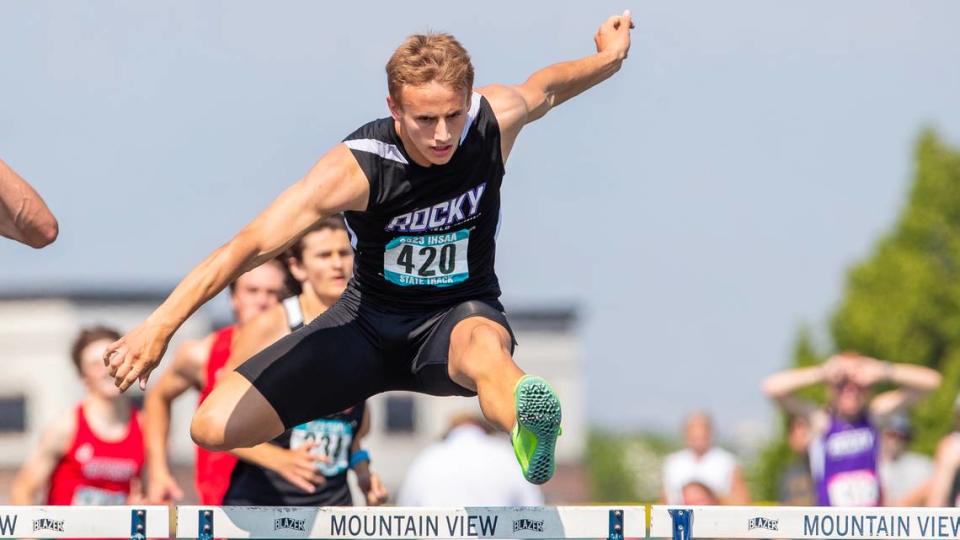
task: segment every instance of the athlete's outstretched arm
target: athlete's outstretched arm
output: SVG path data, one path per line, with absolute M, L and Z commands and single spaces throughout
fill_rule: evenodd
M 159 362 L 173 334 L 193 312 L 243 273 L 274 257 L 317 221 L 346 210 L 365 210 L 369 194 L 369 183 L 349 149 L 342 143 L 323 156 L 306 176 L 284 192 L 267 208 L 225 245 L 217 249 L 187 275 L 164 302 L 142 323 L 108 348 L 104 359 L 119 388 L 124 391 L 138 379 L 143 389 L 150 373 Z
M 41 248 L 54 242 L 58 235 L 58 222 L 37 192 L 11 168 L 0 159 L 0 235 L 20 242 L 35 248 Z
M 542 117 L 552 108 L 559 105 L 605 80 L 617 72 L 627 57 L 630 45 L 630 30 L 633 26 L 629 9 L 622 14 L 608 18 L 594 36 L 597 53 L 582 59 L 555 64 L 537 71 L 522 84 L 515 86 L 494 85 L 478 89 L 489 101 L 500 125 L 504 162 L 516 138 L 523 126 Z

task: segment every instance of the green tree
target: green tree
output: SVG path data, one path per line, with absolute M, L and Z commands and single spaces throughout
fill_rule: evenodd
M 934 395 L 920 403 L 913 411 L 915 430 L 914 448 L 931 452 L 938 439 L 953 427 L 952 405 L 960 383 L 960 151 L 950 147 L 932 129 L 920 133 L 914 148 L 914 178 L 905 204 L 892 229 L 881 237 L 869 255 L 849 270 L 843 296 L 829 326 L 833 347 L 837 351 L 849 350 L 892 361 L 917 363 L 939 369 L 944 374 L 944 383 Z M 782 434 L 761 455 L 755 471 L 764 478 L 778 477 L 789 457 Z M 793 358 L 793 366 L 813 365 L 823 359 L 811 342 L 808 329 L 799 331 Z M 770 481 L 756 485 L 763 498 L 774 498 Z M 822 401 L 822 390 L 807 396 Z

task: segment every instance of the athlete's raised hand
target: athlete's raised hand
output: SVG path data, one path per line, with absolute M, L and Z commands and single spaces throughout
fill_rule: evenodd
M 123 392 L 139 379 L 141 390 L 145 389 L 147 381 L 151 372 L 159 363 L 166 349 L 173 332 L 168 326 L 153 323 L 148 319 L 108 347 L 104 355 L 104 361 L 109 370 L 110 375 L 115 378 L 116 384 Z
M 890 364 L 879 360 L 863 356 L 865 357 L 858 357 L 856 366 L 851 373 L 851 379 L 862 387 L 869 387 L 884 381 L 889 378 L 890 372 Z
M 634 28 L 634 24 L 631 18 L 631 14 L 629 10 L 625 10 L 622 15 L 617 15 L 609 17 L 601 26 L 595 35 L 594 39 L 598 53 L 609 52 L 613 54 L 617 59 L 622 60 L 627 57 L 630 46 L 630 30 Z

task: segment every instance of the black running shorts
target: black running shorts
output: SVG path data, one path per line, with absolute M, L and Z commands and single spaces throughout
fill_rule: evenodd
M 432 309 L 417 313 L 404 313 L 391 311 L 364 299 L 351 281 L 341 300 L 312 322 L 278 341 L 237 368 L 271 404 L 287 429 L 307 421 L 343 410 L 381 392 L 395 390 L 411 391 L 440 396 L 474 396 L 474 392 L 453 382 L 448 375 L 447 365 L 451 333 L 458 322 L 478 315 L 502 325 L 513 335 L 502 306 L 497 299 L 471 300 L 441 309 Z

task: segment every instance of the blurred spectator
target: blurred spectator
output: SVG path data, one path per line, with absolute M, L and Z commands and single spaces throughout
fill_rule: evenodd
M 933 463 L 929 456 L 906 450 L 912 438 L 912 430 L 909 418 L 905 413 L 899 413 L 892 416 L 883 425 L 881 436 L 881 454 L 879 471 L 884 502 L 884 506 L 922 506 L 926 501 L 933 468 Z
M 806 417 L 798 415 L 790 415 L 788 422 L 788 444 L 793 454 L 793 459 L 784 471 L 781 477 L 778 492 L 780 502 L 787 505 L 800 506 L 813 506 L 816 500 L 808 453 L 811 437 L 811 427 L 809 421 Z
M 928 491 L 927 506 L 942 507 L 960 507 L 960 395 L 958 395 L 954 405 L 954 431 L 946 435 L 938 444 L 934 459 L 934 470 Z
M 683 487 L 691 483 L 698 483 L 707 486 L 716 499 L 726 504 L 746 504 L 751 499 L 741 469 L 734 455 L 723 449 L 713 446 L 713 433 L 711 419 L 704 411 L 693 412 L 686 420 L 684 430 L 685 448 L 667 456 L 664 464 L 663 477 L 663 500 L 668 504 L 683 504 Z
M 544 504 L 539 488 L 523 479 L 510 443 L 502 434 L 491 434 L 489 426 L 475 414 L 459 414 L 452 419 L 448 432 L 443 440 L 428 447 L 412 462 L 398 496 L 397 504 L 401 506 L 536 506 Z
M 0 160 L 0 235 L 17 241 L 35 248 L 41 248 L 52 243 L 58 237 L 58 222 L 37 192 L 7 164 Z
M 81 330 L 72 347 L 72 360 L 87 391 L 81 402 L 51 422 L 44 430 L 39 443 L 27 459 L 14 481 L 11 491 L 11 504 L 34 505 L 41 494 L 46 505 L 118 505 L 139 503 L 142 499 L 140 476 L 145 459 L 144 443 L 140 428 L 141 420 L 139 412 L 132 405 L 128 396 L 118 389 L 103 362 L 103 355 L 109 345 L 121 337 L 117 331 L 102 326 Z
M 821 366 L 787 370 L 768 377 L 763 384 L 764 392 L 790 414 L 808 417 L 814 435 L 810 450 L 810 461 L 819 506 L 879 506 L 882 502 L 879 475 L 880 440 L 876 427 L 876 422 L 904 409 L 940 385 L 941 376 L 936 371 L 922 366 L 885 362 L 851 353 L 833 356 Z M 799 390 L 822 383 L 827 383 L 828 405 L 825 409 L 796 395 Z M 888 382 L 901 387 L 872 397 L 869 393 L 872 386 L 882 382 Z

